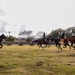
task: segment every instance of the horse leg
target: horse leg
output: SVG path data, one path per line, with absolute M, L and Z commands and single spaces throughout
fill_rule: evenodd
M 38 44 L 39 48 L 42 47 L 43 48 L 41 44 Z
M 73 47 L 74 49 L 73 43 L 71 43 L 71 47 Z
M 75 46 L 72 45 L 75 43 L 71 43 L 70 49 L 72 47 L 73 47 L 75 51 Z
M 65 44 L 64 42 L 64 47 L 62 48 L 66 48 L 68 45 L 71 50 L 71 47 L 67 41 Z
M 67 47 L 65 43 L 63 48 L 66 48 Z
M 48 47 L 50 47 L 50 41 L 48 44 Z
M 71 47 L 73 47 L 73 43 L 71 43 Z
M 40 49 L 40 44 L 37 44 L 39 47 Z
M 67 44 L 69 47 L 71 50 L 71 46 L 68 44 Z
M 58 45 L 56 43 L 56 47 L 59 49 Z
M 46 47 L 50 47 L 50 44 L 46 44 L 45 48 Z
M 66 48 L 67 46 L 68 45 L 69 47 L 69 44 L 66 44 L 65 43 L 63 48 Z
M 43 50 L 45 48 L 41 46 L 43 45 L 39 46 L 42 47 Z
M 44 47 L 45 49 L 47 47 L 47 43 Z
M 59 43 L 59 47 L 62 51 L 63 50 L 60 45 Z
M 41 43 L 39 47 L 42 47 L 40 48 L 45 49 L 41 46 L 43 45 Z
M 48 44 L 47 42 L 43 43 L 45 44 L 44 48 L 46 48 Z

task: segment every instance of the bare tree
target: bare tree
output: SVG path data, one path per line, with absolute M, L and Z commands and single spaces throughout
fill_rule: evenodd
M 21 36 L 25 37 L 26 38 L 30 37 L 30 36 L 32 33 L 32 31 L 28 31 L 24 30 L 25 31 L 22 31 L 18 34 Z
M 22 37 L 26 39 L 25 40 L 29 43 L 31 40 L 32 42 L 33 37 L 31 36 L 32 32 L 33 31 L 29 31 L 23 30 L 25 31 L 21 31 L 19 34 L 20 36 L 24 36 Z

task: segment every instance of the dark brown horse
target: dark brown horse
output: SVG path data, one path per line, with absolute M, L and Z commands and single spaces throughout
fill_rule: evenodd
M 0 37 L 0 48 L 2 48 L 3 47 L 2 42 L 3 39 L 6 39 L 6 37 L 3 33 Z
M 38 46 L 43 48 L 44 49 L 46 47 L 50 47 L 50 40 L 48 39 L 47 38 L 45 42 L 43 39 L 35 39 L 37 40 L 33 40 L 32 43 L 32 44 L 36 43 Z M 42 46 L 42 45 L 46 45 L 47 46 Z
M 63 49 L 64 48 L 66 48 L 68 46 L 71 48 L 67 39 L 56 38 L 58 39 L 51 38 L 51 40 L 50 38 L 51 42 L 55 41 L 54 42 L 57 48 L 63 50 L 61 47 L 61 45 L 64 45 Z

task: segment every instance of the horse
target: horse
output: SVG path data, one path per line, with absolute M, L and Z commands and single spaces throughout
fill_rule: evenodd
M 43 39 L 37 39 L 32 41 L 32 44 L 36 43 L 38 46 L 44 49 L 44 47 L 50 47 L 50 40 L 48 38 L 44 41 Z M 42 45 L 44 45 L 42 44 L 47 45 L 43 47 Z
M 69 37 L 68 36 L 67 41 L 69 41 L 71 45 L 71 47 L 73 47 L 75 51 L 75 36 L 74 35 Z
M 3 47 L 2 42 L 3 39 L 6 39 L 6 37 L 3 33 L 0 37 L 0 48 L 2 48 Z
M 49 39 L 51 40 L 52 43 L 54 41 L 57 48 L 63 50 L 61 47 L 62 43 L 64 46 L 63 48 L 67 48 L 65 47 L 68 46 L 71 48 L 71 46 L 69 44 L 68 40 L 64 38 L 63 39 L 59 38 L 54 39 L 54 38 Z

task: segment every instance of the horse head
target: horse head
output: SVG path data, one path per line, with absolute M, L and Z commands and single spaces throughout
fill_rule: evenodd
M 5 35 L 3 34 L 0 36 L 4 39 L 7 39 Z

